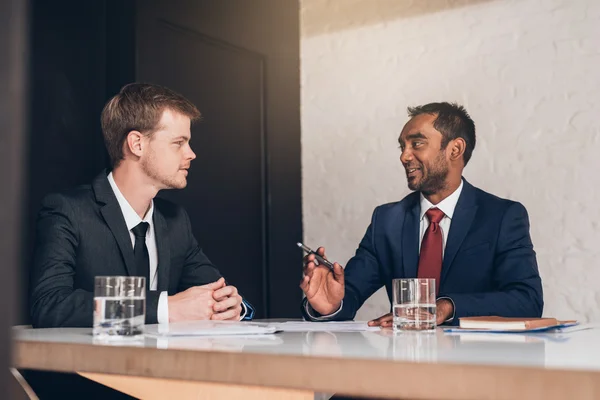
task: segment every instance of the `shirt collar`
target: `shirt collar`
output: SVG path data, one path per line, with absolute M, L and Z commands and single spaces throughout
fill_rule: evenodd
M 128 230 L 130 230 L 142 222 L 148 222 L 151 229 L 153 225 L 152 219 L 153 215 L 153 201 L 152 201 L 149 209 L 143 219 L 137 214 L 130 204 L 125 198 L 119 189 L 114 180 L 113 176 L 111 171 L 107 177 L 110 185 L 116 197 L 124 217 L 126 224 Z
M 437 208 L 441 210 L 448 218 L 452 219 L 453 214 L 459 198 L 463 187 L 463 182 L 461 178 L 461 182 L 458 188 L 449 196 L 436 205 L 434 205 L 429 201 L 425 197 L 421 192 L 420 195 L 420 221 L 424 218 L 426 212 L 431 208 Z

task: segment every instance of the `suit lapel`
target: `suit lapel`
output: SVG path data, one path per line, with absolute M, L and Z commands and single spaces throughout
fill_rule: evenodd
M 112 233 L 117 243 L 124 261 L 127 272 L 129 276 L 136 276 L 136 269 L 131 238 L 128 231 L 122 211 L 107 179 L 107 171 L 105 170 L 93 181 L 92 186 L 98 203 L 104 204 L 100 210 L 104 219 Z
M 155 203 L 154 218 L 153 216 L 158 256 L 158 264 L 157 268 L 158 274 L 158 282 L 157 287 L 158 291 L 168 291 L 170 267 L 170 246 L 166 221 L 156 206 L 158 205 Z
M 420 206 L 418 200 L 420 196 L 414 196 L 415 200 L 406 212 L 402 235 L 402 252 L 403 256 L 404 278 L 410 278 L 417 277 L 419 245 L 419 230 L 420 226 L 419 215 Z
M 444 282 L 452 266 L 453 261 L 466 236 L 469 231 L 477 211 L 477 205 L 474 187 L 464 180 L 463 189 L 456 206 L 451 223 L 444 254 L 440 287 Z

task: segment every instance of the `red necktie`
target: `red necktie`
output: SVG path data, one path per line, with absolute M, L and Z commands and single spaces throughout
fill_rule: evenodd
M 431 208 L 425 213 L 430 223 L 424 235 L 421 245 L 418 269 L 418 278 L 431 278 L 435 279 L 436 294 L 439 293 L 439 288 L 442 265 L 443 258 L 442 253 L 443 234 L 439 223 L 445 215 L 439 208 Z

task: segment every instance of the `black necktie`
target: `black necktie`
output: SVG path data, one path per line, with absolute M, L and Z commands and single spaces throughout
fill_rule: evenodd
M 142 276 L 146 278 L 146 288 L 150 288 L 150 274 L 149 255 L 146 243 L 146 235 L 149 225 L 147 222 L 140 222 L 138 225 L 131 229 L 135 237 L 134 255 L 136 266 L 137 276 Z

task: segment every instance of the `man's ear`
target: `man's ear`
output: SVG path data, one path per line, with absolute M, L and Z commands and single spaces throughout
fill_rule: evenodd
M 462 158 L 466 148 L 466 143 L 464 139 L 459 137 L 453 140 L 449 143 L 450 151 L 450 158 L 452 161 L 456 161 Z
M 141 157 L 143 149 L 143 140 L 144 135 L 139 131 L 133 130 L 128 133 L 125 141 L 126 151 L 131 153 L 139 157 Z

